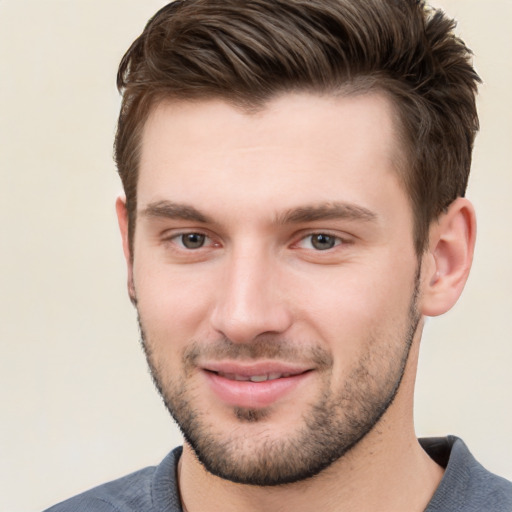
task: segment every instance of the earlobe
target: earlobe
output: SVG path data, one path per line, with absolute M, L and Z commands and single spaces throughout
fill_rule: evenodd
M 448 311 L 457 301 L 466 283 L 472 263 L 476 234 L 476 219 L 472 204 L 466 198 L 458 198 L 450 206 L 431 227 L 428 253 L 423 257 L 423 273 L 422 314 L 428 316 L 438 316 Z
M 129 226 L 128 213 L 126 205 L 126 200 L 124 196 L 119 196 L 116 201 L 116 210 L 120 232 L 122 239 L 123 250 L 127 266 L 127 280 L 128 292 L 132 303 L 135 303 L 135 292 L 133 282 L 133 259 L 131 251 L 129 236 Z

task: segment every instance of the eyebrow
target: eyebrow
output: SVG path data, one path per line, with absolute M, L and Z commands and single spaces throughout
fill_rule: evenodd
M 310 205 L 290 209 L 281 214 L 277 215 L 274 221 L 277 224 L 293 224 L 323 220 L 343 219 L 370 222 L 376 221 L 378 217 L 377 214 L 364 207 L 350 203 L 331 202 L 315 205 Z M 147 205 L 140 213 L 143 217 L 150 217 L 192 221 L 203 223 L 213 223 L 212 219 L 192 206 L 167 200 L 162 200 Z
M 162 218 L 192 221 L 203 223 L 208 223 L 212 222 L 210 218 L 191 206 L 166 200 L 163 200 L 148 204 L 140 213 L 141 216 L 148 217 Z
M 289 210 L 278 216 L 276 220 L 277 224 L 289 224 L 307 222 L 312 222 L 322 220 L 344 219 L 349 220 L 369 222 L 375 222 L 378 217 L 376 213 L 364 207 L 350 203 L 330 202 L 317 205 L 313 205 L 295 208 Z

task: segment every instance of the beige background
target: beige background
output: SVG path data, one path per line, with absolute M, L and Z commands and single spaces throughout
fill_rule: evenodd
M 110 155 L 119 100 L 114 85 L 117 62 L 150 15 L 165 2 L 153 0 L 0 0 L 0 217 L 1 221 L 0 422 L 0 511 L 35 511 L 101 482 L 158 462 L 180 439 L 150 382 L 140 348 L 133 312 L 125 293 L 124 265 L 112 206 L 120 187 Z M 476 66 L 486 83 L 480 92 L 481 122 L 469 195 L 479 212 L 479 238 L 473 274 L 461 301 L 450 314 L 428 322 L 420 364 L 416 414 L 418 435 L 459 434 L 467 441 L 475 455 L 488 467 L 512 479 L 512 371 L 512 292 L 512 207 L 510 201 L 512 190 L 512 0 L 439 0 L 446 10 L 460 21 L 458 31 L 474 51 Z

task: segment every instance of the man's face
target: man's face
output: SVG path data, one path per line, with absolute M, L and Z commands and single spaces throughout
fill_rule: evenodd
M 413 219 L 408 199 L 398 179 L 397 165 L 400 157 L 390 101 L 378 94 L 349 97 L 332 97 L 299 94 L 279 96 L 258 113 L 246 114 L 219 100 L 161 103 L 150 115 L 143 134 L 138 191 L 138 207 L 131 272 L 146 352 L 157 385 L 190 445 L 210 472 L 234 481 L 263 485 L 291 482 L 316 474 L 362 440 L 386 411 L 398 390 L 420 317 L 416 307 L 419 267 L 413 244 Z

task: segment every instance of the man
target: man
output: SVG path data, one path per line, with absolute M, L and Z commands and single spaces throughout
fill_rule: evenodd
M 512 511 L 512 484 L 484 470 L 457 437 L 417 440 L 413 428 L 413 389 L 424 317 L 443 314 L 455 304 L 467 280 L 476 238 L 473 206 L 464 197 L 478 120 L 474 103 L 478 77 L 470 64 L 470 51 L 453 34 L 453 21 L 415 0 L 189 0 L 173 2 L 157 13 L 124 57 L 117 76 L 123 99 L 115 146 L 117 163 L 126 196 L 116 202 L 128 270 L 128 290 L 139 316 L 143 347 L 156 385 L 186 440 L 159 465 L 99 487 L 50 509 L 54 511 L 311 511 Z

